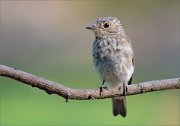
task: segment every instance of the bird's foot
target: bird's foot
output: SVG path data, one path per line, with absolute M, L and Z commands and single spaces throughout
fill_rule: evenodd
M 126 95 L 127 88 L 125 84 L 123 82 L 123 96 L 127 96 Z
M 100 92 L 100 96 L 102 94 L 103 90 L 103 89 L 108 90 L 108 87 L 102 86 L 100 88 L 99 86 Z

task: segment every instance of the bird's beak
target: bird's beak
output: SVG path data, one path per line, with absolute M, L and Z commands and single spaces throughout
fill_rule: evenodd
M 86 29 L 91 30 L 95 30 L 95 28 L 96 28 L 94 24 L 92 25 L 90 25 L 86 27 Z

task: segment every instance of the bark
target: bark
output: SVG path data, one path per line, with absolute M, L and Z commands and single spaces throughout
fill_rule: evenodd
M 62 84 L 56 83 L 52 81 L 48 80 L 45 79 L 31 74 L 17 69 L 15 68 L 9 67 L 4 65 L 0 65 L 0 76 L 9 77 L 9 78 L 14 79 L 23 83 L 24 84 L 31 85 L 32 87 L 36 87 L 47 92 L 49 94 L 56 94 L 61 96 L 65 98 L 66 99 L 85 100 L 92 99 L 100 99 L 111 98 L 115 96 L 119 96 L 124 95 L 123 92 L 123 87 L 108 87 L 108 89 L 103 89 L 101 93 L 99 88 L 95 89 L 74 89 L 67 87 L 63 86 Z M 180 89 L 180 79 L 179 77 L 177 78 L 170 79 L 156 80 L 145 82 L 129 85 L 126 88 L 126 96 L 133 95 L 135 95 L 150 92 L 164 90 L 176 89 Z

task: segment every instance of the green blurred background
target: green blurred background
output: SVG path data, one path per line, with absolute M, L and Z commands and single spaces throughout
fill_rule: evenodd
M 132 42 L 135 50 L 136 60 L 136 68 L 133 83 L 135 83 L 152 80 L 179 77 L 180 73 L 180 2 L 177 0 L 121 0 L 117 1 L 112 1 L 1 1 L 0 19 L 1 23 L 0 28 L 1 32 L 0 43 L 0 64 L 11 66 L 62 84 L 69 87 L 76 88 L 97 88 L 101 82 L 98 77 L 93 68 L 91 53 L 91 46 L 95 36 L 84 27 L 95 21 L 97 17 L 111 16 L 115 16 L 120 19 L 125 30 Z M 49 95 L 43 91 L 10 79 L 4 77 L 0 77 L 0 125 L 17 126 L 21 125 L 25 126 L 50 125 L 139 125 L 143 126 L 148 125 L 156 126 L 163 125 L 180 126 L 180 92 L 177 90 L 163 91 L 144 94 L 142 95 L 128 96 L 127 101 L 128 113 L 126 118 L 118 117 L 113 117 L 112 112 L 111 99 L 82 101 L 70 100 L 67 104 L 64 99 L 56 95 Z

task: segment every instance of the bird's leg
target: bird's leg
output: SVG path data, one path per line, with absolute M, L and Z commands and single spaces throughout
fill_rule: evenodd
M 99 86 L 100 92 L 100 96 L 103 90 L 104 89 L 108 90 L 108 88 L 103 86 L 105 82 L 105 81 L 104 79 L 100 88 Z
M 108 90 L 108 87 L 107 86 L 103 86 L 105 82 L 105 80 L 103 80 L 101 88 L 102 87 L 104 89 Z
M 123 84 L 123 96 L 127 96 L 126 95 L 127 88 L 124 82 Z
M 105 82 L 105 80 L 103 80 L 102 85 L 103 86 Z
M 99 87 L 100 91 L 100 96 L 102 92 L 102 87 L 103 86 Z

